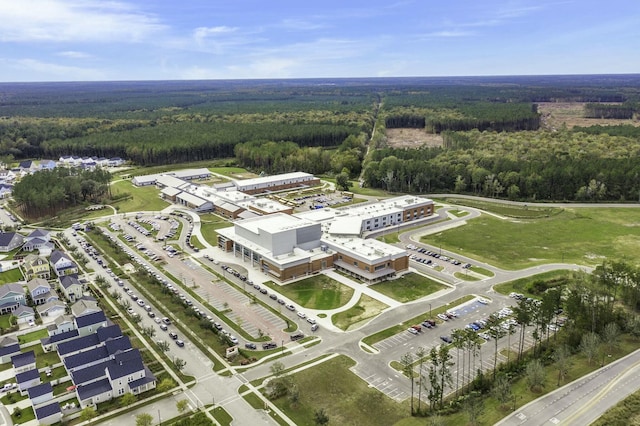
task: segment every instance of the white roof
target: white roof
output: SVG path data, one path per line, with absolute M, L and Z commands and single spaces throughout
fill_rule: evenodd
M 351 217 L 347 216 L 331 222 L 328 227 L 328 233 L 334 235 L 359 235 L 361 231 L 362 227 L 362 219 L 357 217 Z
M 211 172 L 206 168 L 199 168 L 195 169 L 188 169 L 180 170 L 173 172 L 171 172 L 172 175 L 178 178 L 188 178 L 198 176 L 210 176 Z
M 181 193 L 182 191 L 179 189 L 172 187 L 166 187 L 162 189 L 161 192 L 162 193 L 169 196 L 175 196 Z
M 303 172 L 293 172 L 291 173 L 281 174 L 277 175 L 262 177 L 240 180 L 233 180 L 234 184 L 239 187 L 255 186 L 259 186 L 264 185 L 270 183 L 279 182 L 289 180 L 293 180 L 306 179 L 310 180 L 315 177 L 311 174 Z
M 179 193 L 176 197 L 183 200 L 189 204 L 199 207 L 211 202 L 194 195 L 186 192 Z
M 178 178 L 170 175 L 164 175 L 164 174 L 157 177 L 157 183 L 168 187 L 172 187 L 177 188 L 187 183 L 181 179 Z
M 340 237 L 325 234 L 321 241 L 323 243 L 337 251 L 349 253 L 352 257 L 361 259 L 369 263 L 374 263 L 385 258 L 394 258 L 406 255 L 406 250 L 395 246 L 384 243 L 374 239 L 366 239 L 346 237 Z
M 255 234 L 258 234 L 260 229 L 261 229 L 271 234 L 293 229 L 300 229 L 314 224 L 313 222 L 283 213 L 277 213 L 260 217 L 253 219 L 249 219 L 236 224 L 236 226 L 240 226 L 251 231 Z
M 157 174 L 153 174 L 151 175 L 137 176 L 133 178 L 134 181 L 140 183 L 155 183 L 159 175 Z

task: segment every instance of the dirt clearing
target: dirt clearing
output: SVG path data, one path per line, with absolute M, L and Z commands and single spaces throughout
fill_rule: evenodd
M 432 147 L 441 147 L 443 143 L 442 135 L 426 133 L 424 129 L 404 128 L 397 128 L 395 129 L 386 129 L 387 143 L 389 147 L 396 148 L 418 148 L 423 146 Z
M 636 120 L 610 119 L 606 119 L 584 118 L 584 107 L 585 103 L 579 102 L 572 103 L 568 102 L 559 102 L 557 103 L 549 102 L 538 103 L 538 109 L 542 116 L 542 120 L 541 127 L 550 130 L 557 130 L 564 124 L 570 129 L 576 126 L 585 127 L 597 125 L 608 126 L 622 125 L 623 124 L 636 126 L 640 126 L 640 121 Z

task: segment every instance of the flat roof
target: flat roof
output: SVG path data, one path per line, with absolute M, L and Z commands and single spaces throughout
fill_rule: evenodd
M 177 197 L 185 201 L 190 204 L 197 206 L 201 206 L 207 203 L 211 203 L 211 201 L 206 200 L 195 195 L 191 194 L 187 192 L 181 192 L 183 193 L 177 195 Z
M 374 239 L 364 239 L 357 237 L 352 238 L 348 237 L 341 237 L 325 234 L 322 238 L 322 243 L 340 252 L 346 253 L 353 257 L 358 258 L 369 263 L 373 263 L 379 259 L 382 259 L 387 257 L 392 258 L 406 255 L 406 250 L 395 246 L 384 243 Z
M 315 224 L 313 222 L 283 213 L 275 213 L 270 215 L 258 217 L 254 219 L 248 219 L 241 222 L 237 222 L 236 225 L 248 230 L 258 235 L 260 230 L 274 234 L 293 229 L 299 229 Z
M 269 176 L 240 180 L 233 180 L 234 185 L 238 187 L 259 186 L 271 183 L 283 181 L 291 179 L 300 179 L 304 178 L 313 179 L 314 177 L 313 175 L 308 173 L 302 172 L 291 172 L 293 173 L 288 173 Z
M 161 192 L 162 193 L 169 196 L 175 196 L 181 193 L 183 191 L 182 190 L 172 187 L 166 187 L 162 189 Z

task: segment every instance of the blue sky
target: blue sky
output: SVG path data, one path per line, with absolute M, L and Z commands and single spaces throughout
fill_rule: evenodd
M 367 0 L 181 0 L 1 0 L 0 5 L 0 82 L 36 81 L 133 80 L 345 77 L 431 76 L 640 73 L 640 2 L 636 0 Z

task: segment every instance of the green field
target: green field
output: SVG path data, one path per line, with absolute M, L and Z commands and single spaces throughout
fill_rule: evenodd
M 552 271 L 524 278 L 495 285 L 493 288 L 495 291 L 508 296 L 512 292 L 521 293 L 526 297 L 539 298 L 540 296 L 529 291 L 529 286 L 537 281 L 545 281 L 554 280 L 562 278 L 569 278 L 574 275 L 574 271 L 560 270 Z
M 365 294 L 362 294 L 356 305 L 344 311 L 334 314 L 331 319 L 334 325 L 344 330 L 348 330 L 351 327 L 357 324 L 375 317 L 389 306 Z
M 13 283 L 23 280 L 23 276 L 21 270 L 18 268 L 17 268 L 2 272 L 0 274 L 0 284 Z
M 335 309 L 341 307 L 349 301 L 353 295 L 354 291 L 353 289 L 330 278 L 325 275 L 320 274 L 287 285 L 279 286 L 272 282 L 265 282 L 265 285 L 279 292 L 303 307 L 311 309 L 326 310 Z
M 386 426 L 394 424 L 406 416 L 409 412 L 408 402 L 398 403 L 373 388 L 349 370 L 355 363 L 351 359 L 344 356 L 339 356 L 316 366 L 291 375 L 299 390 L 299 401 L 293 406 L 288 398 L 284 397 L 278 398 L 273 402 L 298 426 L 314 426 L 314 412 L 323 407 L 328 416 L 330 425 L 357 426 L 362 425 L 377 426 Z
M 129 181 L 119 181 L 112 184 L 111 188 L 114 196 L 125 193 L 129 194 L 131 197 L 121 201 L 117 201 L 112 204 L 121 213 L 143 211 L 160 211 L 170 204 L 159 197 L 159 190 L 153 185 L 142 187 L 136 187 Z
M 223 228 L 233 226 L 233 224 L 225 219 L 213 214 L 201 214 L 201 229 L 202 235 L 206 242 L 208 242 L 210 245 L 217 246 L 217 237 L 218 235 L 217 230 Z
M 444 289 L 448 287 L 435 281 L 425 276 L 415 273 L 403 274 L 400 278 L 369 286 L 374 290 L 401 302 L 407 302 L 412 301 Z
M 258 176 L 254 174 L 241 167 L 212 167 L 208 169 L 214 173 L 226 176 L 232 178 L 238 178 L 238 175 L 242 175 L 244 179 L 245 178 L 254 177 Z
M 515 218 L 543 218 L 552 216 L 559 213 L 563 210 L 558 208 L 538 206 L 516 205 L 500 203 L 501 202 L 490 202 L 482 200 L 461 198 L 448 198 L 444 201 L 455 204 L 472 207 L 508 217 Z M 451 211 L 454 215 L 459 216 L 455 211 Z M 458 211 L 458 213 L 467 213 Z M 464 217 L 464 214 L 459 215 Z
M 503 220 L 487 215 L 471 220 L 465 226 L 448 230 L 444 232 L 423 237 L 423 242 L 455 251 L 463 248 L 465 255 L 505 269 L 519 269 L 547 263 L 559 262 L 592 265 L 600 264 L 604 259 L 622 259 L 631 254 L 640 252 L 640 210 L 632 208 L 616 208 L 612 209 L 596 208 L 566 209 L 558 214 L 548 218 L 533 220 Z

